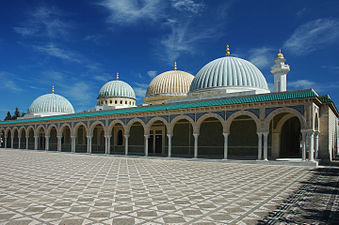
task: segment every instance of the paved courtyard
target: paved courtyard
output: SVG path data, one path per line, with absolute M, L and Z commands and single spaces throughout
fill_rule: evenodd
M 210 161 L 169 160 L 158 158 L 140 158 L 74 154 L 70 153 L 51 153 L 22 150 L 8 150 L 0 149 L 0 224 L 166 224 L 236 224 L 313 223 L 335 223 L 338 217 L 338 168 L 323 168 L 315 169 L 302 167 L 232 164 Z

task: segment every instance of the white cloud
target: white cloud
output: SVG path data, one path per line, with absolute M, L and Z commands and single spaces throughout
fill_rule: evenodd
M 54 7 L 41 6 L 37 8 L 29 14 L 28 19 L 19 26 L 13 28 L 16 32 L 23 36 L 46 36 L 50 38 L 58 38 L 58 39 L 67 37 L 69 33 L 69 29 L 71 28 L 70 24 L 65 22 L 64 19 L 65 15 L 58 9 Z
M 0 71 L 0 77 L 2 89 L 8 90 L 15 93 L 16 92 L 20 92 L 24 90 L 16 84 L 17 80 L 15 79 L 16 75 L 6 72 L 2 71 L 1 73 Z
M 205 4 L 201 2 L 199 3 L 197 3 L 192 0 L 171 0 L 171 4 L 176 10 L 181 11 L 185 11 L 187 12 L 196 14 L 201 12 L 205 6 Z
M 151 78 L 155 77 L 157 75 L 157 71 L 151 70 L 152 71 L 147 71 L 148 76 Z
M 312 52 L 325 47 L 328 44 L 333 43 L 337 41 L 339 37 L 339 21 L 334 19 L 318 19 L 309 22 L 298 27 L 291 36 L 284 44 L 283 47 L 287 49 L 291 52 L 297 55 L 305 55 Z
M 46 44 L 48 45 L 40 46 L 33 46 L 34 49 L 38 51 L 47 55 L 62 59 L 68 61 L 72 62 L 81 63 L 82 62 L 81 57 L 77 54 L 73 52 L 68 50 L 62 49 L 53 44 Z
M 144 83 L 134 82 L 134 84 L 138 87 L 134 87 L 134 90 L 137 98 L 138 98 L 141 102 L 144 97 L 145 97 L 148 85 L 148 83 Z
M 272 48 L 266 47 L 262 47 L 260 48 L 255 48 L 250 50 L 249 53 L 249 61 L 250 61 L 258 67 L 263 68 L 264 68 L 272 64 L 273 66 L 274 55 L 273 51 L 275 50 Z
M 89 102 L 94 100 L 92 99 L 95 99 L 94 95 L 92 92 L 92 86 L 87 82 L 81 81 L 77 81 L 75 82 L 74 82 L 70 85 L 66 85 L 62 86 L 62 91 L 65 95 L 66 96 L 75 101 L 84 103 L 84 102 L 88 103 Z
M 108 19 L 109 23 L 120 24 L 131 24 L 143 19 L 155 21 L 159 19 L 162 15 L 161 11 L 162 9 L 162 5 L 160 0 L 104 0 L 98 4 L 106 8 L 110 11 L 110 15 Z
M 288 82 L 288 86 L 295 88 L 299 88 L 303 89 L 314 88 L 315 86 L 315 82 L 307 80 L 296 80 L 298 81 L 294 81 Z

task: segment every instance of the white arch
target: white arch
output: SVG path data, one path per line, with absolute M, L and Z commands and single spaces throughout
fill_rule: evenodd
M 148 122 L 146 126 L 146 130 L 145 134 L 149 134 L 151 127 L 154 122 L 159 121 L 163 122 L 167 130 L 168 133 L 170 129 L 171 131 L 170 125 L 164 118 L 160 117 L 155 117 L 150 120 Z
M 62 133 L 65 127 L 68 127 L 70 131 L 70 135 L 72 135 L 72 128 L 69 124 L 65 123 L 59 128 L 57 135 L 58 133 L 58 136 L 62 136 Z
M 261 123 L 260 121 L 255 114 L 249 111 L 239 111 L 234 113 L 227 119 L 225 129 L 224 131 L 227 133 L 231 132 L 230 131 L 230 128 L 232 123 L 234 119 L 240 116 L 247 116 L 254 120 L 256 126 L 256 130 L 258 131 L 261 130 Z
M 26 130 L 24 126 L 23 126 L 19 128 L 19 134 L 20 138 L 23 130 L 25 131 L 25 137 L 26 135 Z
M 280 108 L 273 111 L 268 115 L 264 121 L 264 125 L 263 126 L 264 130 L 269 130 L 269 126 L 272 119 L 279 114 L 284 113 L 290 113 L 297 117 L 299 120 L 301 127 L 301 129 L 306 129 L 306 121 L 303 115 L 298 111 L 294 109 L 285 107 L 284 108 Z
M 19 129 L 16 127 L 14 127 L 13 129 L 12 127 L 11 134 L 14 138 L 15 130 L 18 132 L 18 137 L 19 135 Z
M 8 126 L 5 131 L 5 136 L 7 137 L 9 132 L 10 132 L 12 136 L 12 132 L 10 128 Z
M 45 136 L 48 136 L 46 135 L 47 131 L 46 133 L 46 129 L 43 125 L 39 125 L 35 131 L 35 136 L 39 136 L 39 130 L 42 128 L 44 132 Z
M 218 119 L 221 124 L 223 128 L 223 131 L 225 131 L 225 120 L 219 115 L 215 113 L 208 113 L 200 117 L 196 123 L 196 129 L 197 133 L 200 133 L 200 129 L 201 125 L 204 121 L 205 120 L 209 118 L 214 118 Z
M 106 128 L 104 124 L 105 123 L 103 123 L 100 121 L 96 121 L 89 127 L 88 131 L 89 129 L 88 135 L 91 135 L 89 136 L 93 135 L 93 132 L 95 128 L 97 125 L 101 125 L 103 128 L 105 136 L 106 134 Z
M 107 129 L 108 129 L 107 131 L 107 135 L 111 136 L 112 135 L 112 131 L 113 127 L 117 124 L 121 124 L 123 128 L 124 132 L 126 129 L 126 127 L 122 120 L 113 120 L 109 125 Z
M 79 127 L 82 125 L 84 126 L 86 133 L 87 136 L 88 134 L 88 128 L 85 123 L 81 122 L 77 123 L 71 131 L 71 136 L 77 136 L 77 133 L 76 133 Z
M 144 133 L 146 133 L 146 125 L 142 120 L 138 118 L 135 118 L 131 120 L 127 123 L 125 133 L 128 134 L 129 134 L 131 126 L 135 123 L 138 122 L 142 125 L 144 129 Z
M 170 129 L 169 133 L 173 133 L 173 129 L 174 129 L 176 123 L 181 120 L 184 119 L 190 122 L 193 128 L 193 133 L 198 133 L 194 131 L 197 131 L 197 126 L 194 120 L 190 117 L 186 115 L 182 114 L 177 116 L 171 121 L 171 127 L 170 125 L 171 131 Z
M 50 125 L 49 125 L 47 129 L 46 136 L 50 136 L 50 133 L 53 127 L 56 129 L 57 133 L 58 136 L 58 128 L 56 124 L 52 124 Z
M 33 137 L 35 134 L 35 130 L 33 126 L 29 126 L 28 128 L 27 126 L 26 132 L 26 136 L 29 136 L 30 129 L 31 130 L 33 131 Z

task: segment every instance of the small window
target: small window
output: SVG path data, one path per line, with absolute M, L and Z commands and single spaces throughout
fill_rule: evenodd
M 117 104 L 117 100 L 115 100 L 115 104 Z
M 125 104 L 127 104 L 127 101 L 125 101 Z
M 121 99 L 120 104 L 123 104 L 123 101 Z
M 106 99 L 105 104 L 108 104 L 108 101 Z
M 110 100 L 110 104 L 112 104 L 112 100 Z

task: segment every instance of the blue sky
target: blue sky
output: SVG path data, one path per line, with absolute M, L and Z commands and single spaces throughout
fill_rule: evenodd
M 51 85 L 55 84 L 56 93 L 68 98 L 78 113 L 95 106 L 97 95 L 102 85 L 115 78 L 116 71 L 120 73 L 120 78 L 130 84 L 137 94 L 138 103 L 142 102 L 147 86 L 155 75 L 172 69 L 174 59 L 178 64 L 178 68 L 194 75 L 206 64 L 212 60 L 224 56 L 226 43 L 230 43 L 231 55 L 243 58 L 252 62 L 263 72 L 270 86 L 273 82 L 273 77 L 269 70 L 272 65 L 279 48 L 281 48 L 292 70 L 288 75 L 288 90 L 313 88 L 320 94 L 329 94 L 335 102 L 339 102 L 339 55 L 339 1 L 287 0 L 282 2 L 267 0 L 260 1 L 190 0 L 108 0 L 30 1 L 8 0 L 2 2 L 0 9 L 0 97 L 0 119 L 4 118 L 7 112 L 19 107 L 20 111 L 27 111 L 32 101 L 40 95 L 51 93 Z

